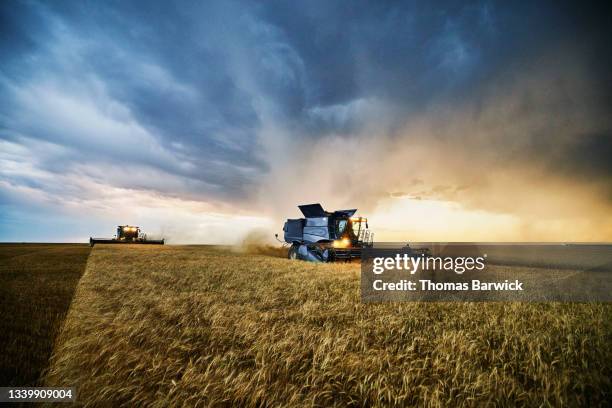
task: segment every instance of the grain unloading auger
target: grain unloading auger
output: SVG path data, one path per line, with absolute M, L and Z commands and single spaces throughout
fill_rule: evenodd
M 93 246 L 98 243 L 109 244 L 159 244 L 163 245 L 165 243 L 164 239 L 148 239 L 146 234 L 142 233 L 139 227 L 127 225 L 117 226 L 117 232 L 115 238 L 94 238 L 90 237 L 90 246 Z
M 339 210 L 332 212 L 327 212 L 318 204 L 298 205 L 305 218 L 289 219 L 285 222 L 283 229 L 284 233 L 284 241 L 290 245 L 288 255 L 289 259 L 299 259 L 317 262 L 329 262 L 339 260 L 361 259 L 362 248 L 373 246 L 373 233 L 369 232 L 367 218 L 353 216 L 358 209 Z

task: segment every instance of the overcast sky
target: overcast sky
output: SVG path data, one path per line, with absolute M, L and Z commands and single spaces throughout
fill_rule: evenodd
M 255 228 L 268 234 L 279 231 L 285 218 L 298 216 L 297 203 L 320 202 L 329 209 L 358 207 L 382 239 L 423 240 L 612 240 L 612 64 L 610 11 L 560 2 L 395 2 L 304 1 L 296 2 L 15 1 L 0 1 L 0 241 L 76 241 L 95 236 L 111 236 L 116 224 L 131 223 L 176 242 L 233 242 Z

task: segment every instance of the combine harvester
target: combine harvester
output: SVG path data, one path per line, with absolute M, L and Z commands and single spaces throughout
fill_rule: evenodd
M 90 237 L 90 246 L 93 246 L 98 243 L 109 244 L 157 244 L 164 245 L 164 239 L 156 240 L 147 238 L 146 234 L 142 233 L 139 227 L 127 225 L 117 226 L 117 232 L 115 238 L 94 238 Z
M 361 259 L 362 248 L 373 246 L 373 234 L 368 229 L 367 217 L 353 217 L 357 209 L 339 210 L 332 212 L 325 211 L 319 203 L 315 204 L 303 205 L 298 206 L 305 218 L 289 219 L 284 223 L 284 241 L 289 245 L 288 258 L 317 262 L 329 262 L 341 260 Z

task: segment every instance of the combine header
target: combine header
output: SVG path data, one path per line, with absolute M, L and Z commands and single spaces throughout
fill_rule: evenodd
M 142 233 L 139 227 L 135 226 L 126 225 L 122 226 L 118 226 L 116 236 L 113 238 L 94 238 L 90 237 L 90 246 L 93 246 L 98 243 L 111 244 L 164 244 L 164 239 L 158 240 L 148 239 L 146 234 Z
M 318 204 L 298 205 L 305 218 L 289 219 L 284 223 L 284 241 L 290 245 L 288 255 L 289 259 L 299 259 L 317 262 L 328 262 L 340 260 L 360 259 L 362 247 L 370 247 L 373 243 L 373 235 L 368 229 L 367 217 L 353 217 L 357 209 L 339 210 L 332 212 L 327 212 Z

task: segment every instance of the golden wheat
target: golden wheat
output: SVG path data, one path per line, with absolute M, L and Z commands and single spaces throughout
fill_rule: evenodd
M 47 367 L 53 348 L 54 341 L 64 320 L 80 277 L 84 270 L 90 249 L 88 245 L 70 244 L 0 244 L 0 351 L 0 386 L 33 386 L 40 385 L 41 374 Z
M 611 306 L 602 304 L 422 303 L 361 304 L 359 292 L 359 264 L 315 264 L 204 246 L 97 246 L 93 250 L 54 353 L 47 385 L 78 387 L 78 400 L 84 405 L 167 406 L 375 406 L 586 405 L 603 405 L 610 401 L 612 355 L 611 349 Z

